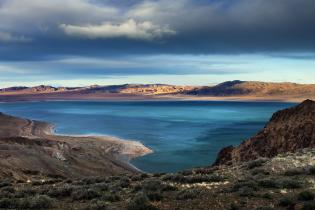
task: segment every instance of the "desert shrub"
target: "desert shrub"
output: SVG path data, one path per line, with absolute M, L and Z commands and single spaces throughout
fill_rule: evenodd
M 146 194 L 150 201 L 161 201 L 163 198 L 163 196 L 161 192 L 157 191 L 158 192 L 150 192 Z
M 64 183 L 69 184 L 73 183 L 73 180 L 71 179 L 66 179 L 64 182 Z
M 249 169 L 253 169 L 258 167 L 263 166 L 263 165 L 266 161 L 266 159 L 260 158 L 261 159 L 252 160 L 254 161 L 249 161 L 247 164 L 247 168 Z
M 10 186 L 8 186 L 1 188 L 2 193 L 3 192 L 14 193 L 15 191 L 15 189 L 14 188 Z
M 90 200 L 94 198 L 100 197 L 101 196 L 99 192 L 95 190 L 91 189 L 86 190 L 82 188 L 78 189 L 76 189 L 76 190 L 72 192 L 71 196 L 73 200 Z
M 245 186 L 238 189 L 238 194 L 241 196 L 247 196 L 245 197 L 249 196 L 253 196 L 255 195 L 255 191 L 254 189 L 250 187 Z
M 127 210 L 157 210 L 157 208 L 150 203 L 149 199 L 146 195 L 142 193 L 138 193 L 128 205 Z
M 284 172 L 284 175 L 287 176 L 293 176 L 300 175 L 305 173 L 304 169 L 300 168 L 297 168 L 293 169 L 289 169 Z
M 197 174 L 212 174 L 214 171 L 214 169 L 210 168 L 197 168 L 199 169 L 195 169 L 194 172 Z
M 116 202 L 121 200 L 121 198 L 118 194 L 114 193 L 108 193 L 104 194 L 101 198 L 101 200 L 111 202 Z
M 253 169 L 251 172 L 252 175 L 259 175 L 257 174 L 266 175 L 270 175 L 270 172 L 265 170 L 265 169 L 260 168 L 255 168 L 257 169 Z
M 32 183 L 30 183 L 34 186 L 38 186 L 46 184 L 44 183 L 46 182 L 38 181 L 32 181 Z
M 135 175 L 131 177 L 131 180 L 134 181 L 141 181 L 142 179 L 143 178 L 139 175 Z
M 186 171 L 182 171 L 178 173 L 181 174 L 185 176 L 192 175 L 193 173 L 193 171 L 191 170 L 184 170 Z
M 279 202 L 279 206 L 283 206 L 284 207 L 292 205 L 294 201 L 293 198 L 289 197 L 284 197 L 280 199 Z
M 96 190 L 101 191 L 108 191 L 109 189 L 109 184 L 102 182 L 104 183 L 98 183 L 91 186 L 92 187 Z
M 145 191 L 155 191 L 159 190 L 163 188 L 163 185 L 161 181 L 157 180 L 148 180 L 150 181 L 146 181 L 142 183 L 142 189 Z
M 179 189 L 176 187 L 171 185 L 165 184 L 164 184 L 161 190 L 162 191 L 176 191 Z
M 32 198 L 30 204 L 31 202 L 30 208 L 35 209 L 45 209 L 53 207 L 53 201 L 50 197 L 43 195 L 40 195 L 36 196 Z
M 281 183 L 281 187 L 283 188 L 294 189 L 301 188 L 303 187 L 303 183 L 297 180 L 289 179 L 284 179 L 286 180 L 282 180 Z
M 47 193 L 50 197 L 67 197 L 71 196 L 71 194 L 73 191 L 73 187 L 65 186 L 61 186 L 63 187 L 54 188 L 50 189 Z
M 258 181 L 258 185 L 265 188 L 277 188 L 279 187 L 279 183 L 277 181 L 269 179 L 266 179 Z
M 104 180 L 104 178 L 96 177 L 91 177 L 89 178 L 85 178 L 81 180 L 85 185 L 89 185 L 103 182 Z
M 154 172 L 153 177 L 157 177 L 155 178 L 160 177 L 166 174 L 164 173 L 155 173 Z
M 179 191 L 176 195 L 176 199 L 179 200 L 186 200 L 193 199 L 199 196 L 200 192 L 200 190 L 196 189 L 186 189 Z
M 7 186 L 11 186 L 11 183 L 7 181 L 2 181 L 4 182 L 0 182 L 0 188 L 7 187 Z
M 216 174 L 212 175 L 209 175 L 208 177 L 208 181 L 211 182 L 220 182 L 225 180 L 225 177 L 218 175 L 214 175 Z
M 199 174 L 187 176 L 183 176 L 182 174 L 176 174 L 174 175 L 168 175 L 163 177 L 163 180 L 168 181 L 170 181 L 182 183 L 190 183 L 190 184 L 194 183 L 211 182 L 219 182 L 225 180 L 225 178 L 221 176 L 217 175 L 209 175 Z
M 142 185 L 140 184 L 136 184 L 135 186 L 134 184 L 133 190 L 134 192 L 138 192 L 138 191 L 142 190 Z
M 24 189 L 20 191 L 24 196 L 23 197 L 27 196 L 31 196 L 37 194 L 37 193 L 36 189 L 29 187 L 25 188 Z
M 123 188 L 128 188 L 130 186 L 130 182 L 129 178 L 124 177 L 124 178 L 121 179 L 119 183 L 119 186 Z
M 83 210 L 106 210 L 108 209 L 108 205 L 105 202 L 101 201 L 90 201 L 92 202 L 88 204 L 88 206 Z
M 14 200 L 7 198 L 3 198 L 1 199 L 0 200 L 0 208 L 5 208 L 3 209 L 8 208 L 9 208 L 13 206 L 14 204 Z
M 245 187 L 249 187 L 253 189 L 253 190 L 257 190 L 258 188 L 257 183 L 254 181 L 250 180 L 248 181 L 238 182 L 233 186 L 231 191 L 234 192 L 238 191 L 240 188 Z
M 230 206 L 229 210 L 240 210 L 241 208 L 237 205 L 234 203 L 233 202 Z
M 17 202 L 15 208 L 20 209 L 48 209 L 53 207 L 54 201 L 49 197 L 45 195 L 39 195 L 29 198 L 23 198 L 18 201 L 20 202 Z
M 307 202 L 306 204 L 305 202 L 302 208 L 302 210 L 314 210 L 315 208 L 315 202 Z
M 142 180 L 150 177 L 149 174 L 143 173 L 139 176 L 143 179 Z
M 298 200 L 303 201 L 309 201 L 314 199 L 314 194 L 312 192 L 308 191 L 304 191 L 298 194 Z
M 274 196 L 270 193 L 264 193 L 262 196 L 263 198 L 268 199 L 272 199 L 273 197 Z
M 180 182 L 184 182 L 185 178 L 185 176 L 181 174 L 167 174 L 161 178 L 163 179 L 161 180 L 165 181 L 169 181 Z
M 313 166 L 309 168 L 308 171 L 310 175 L 315 175 L 315 166 Z
M 269 206 L 263 206 L 265 207 L 260 207 L 254 209 L 256 210 L 274 210 L 274 208 Z

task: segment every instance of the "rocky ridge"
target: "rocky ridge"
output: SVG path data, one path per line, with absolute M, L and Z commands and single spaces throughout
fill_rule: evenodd
M 238 162 L 242 162 L 252 160 L 261 157 L 273 157 L 279 154 L 289 152 L 295 152 L 300 149 L 312 147 L 315 147 L 315 102 L 311 100 L 305 100 L 304 102 L 294 107 L 279 111 L 273 114 L 270 120 L 266 125 L 264 129 L 259 132 L 258 134 L 243 142 L 237 147 L 230 146 L 221 150 L 215 163 L 215 165 L 228 164 L 234 164 Z

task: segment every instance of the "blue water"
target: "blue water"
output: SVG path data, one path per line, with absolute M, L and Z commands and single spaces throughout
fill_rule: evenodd
M 137 140 L 154 150 L 154 153 L 136 159 L 131 162 L 141 170 L 148 172 L 172 172 L 189 168 L 209 165 L 214 161 L 219 150 L 227 145 L 235 145 L 258 132 L 262 128 L 274 112 L 294 105 L 293 103 L 265 102 L 228 102 L 198 101 L 124 102 L 66 102 L 34 102 L 0 103 L 0 111 L 9 114 L 22 117 L 50 122 L 56 124 L 56 133 L 81 135 L 88 134 L 99 134 L 110 135 L 125 139 Z

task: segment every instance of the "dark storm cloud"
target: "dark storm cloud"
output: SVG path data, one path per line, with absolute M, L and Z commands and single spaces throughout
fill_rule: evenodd
M 144 1 L 129 1 L 93 0 L 40 0 L 0 0 L 0 57 L 1 61 L 12 60 L 51 60 L 71 56 L 100 57 L 112 57 L 124 55 L 187 54 L 206 54 L 265 53 L 285 53 L 306 52 L 313 53 L 315 49 L 315 0 L 309 0 L 208 0 L 201 0 L 197 1 L 187 0 L 170 1 L 166 0 Z

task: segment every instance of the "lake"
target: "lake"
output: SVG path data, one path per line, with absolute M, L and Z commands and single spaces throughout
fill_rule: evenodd
M 138 140 L 155 152 L 131 161 L 136 167 L 146 172 L 173 172 L 194 167 L 210 165 L 214 161 L 219 150 L 227 145 L 237 145 L 242 141 L 258 132 L 270 118 L 275 111 L 295 105 L 294 103 L 271 102 L 233 102 L 211 101 L 138 101 L 134 102 L 84 101 L 57 101 L 53 102 L 32 102 L 0 103 L 0 111 L 11 115 L 53 123 L 56 127 L 56 133 L 71 135 L 108 135 L 130 140 Z

